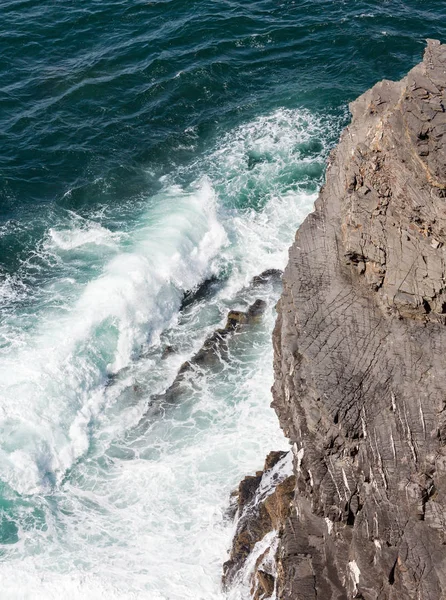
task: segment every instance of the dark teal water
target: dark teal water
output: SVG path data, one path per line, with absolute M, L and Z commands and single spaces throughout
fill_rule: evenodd
M 1 255 L 6 271 L 13 271 L 34 245 L 44 229 L 48 212 L 66 209 L 88 211 L 97 206 L 111 206 L 135 199 L 158 187 L 159 176 L 191 162 L 230 129 L 278 107 L 303 107 L 322 113 L 342 114 L 347 103 L 382 77 L 399 78 L 420 59 L 425 37 L 444 37 L 446 9 L 444 2 L 335 0 L 287 1 L 264 0 L 253 2 L 215 1 L 93 2 L 37 2 L 31 0 L 0 3 L 0 73 L 2 85 L 0 100 L 0 194 L 2 222 L 15 219 L 25 226 L 1 238 Z
M 260 291 L 248 287 L 252 277 L 266 268 L 283 268 L 295 229 L 310 210 L 323 177 L 326 156 L 348 119 L 348 103 L 381 78 L 399 79 L 421 58 L 427 36 L 446 41 L 446 5 L 445 1 L 265 0 L 238 2 L 233 0 L 73 1 L 0 0 L 0 445 L 0 582 L 3 598 L 149 598 L 153 600 L 207 600 L 224 598 L 218 580 L 232 530 L 224 517 L 228 494 L 242 475 L 261 466 L 265 452 L 285 444 L 269 406 L 272 375 L 270 337 L 279 289 L 271 285 Z M 228 307 L 244 308 L 260 294 L 270 304 L 263 326 L 236 339 L 221 373 L 197 373 L 186 399 L 158 416 L 146 417 L 151 397 L 167 388 L 178 368 L 224 320 Z M 212 292 L 182 307 L 182 295 L 211 277 L 219 283 Z M 166 361 L 161 357 L 167 343 L 178 351 Z M 247 598 L 242 583 L 230 598 Z

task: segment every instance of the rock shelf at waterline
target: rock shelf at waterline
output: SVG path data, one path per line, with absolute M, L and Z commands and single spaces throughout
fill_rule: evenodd
M 223 327 L 218 329 L 205 340 L 201 348 L 188 360 L 182 364 L 172 384 L 162 393 L 151 398 L 143 421 L 150 419 L 169 405 L 179 401 L 182 393 L 191 386 L 191 381 L 198 375 L 202 369 L 211 368 L 219 370 L 224 369 L 226 362 L 230 359 L 229 352 L 229 338 L 234 334 L 242 331 L 259 323 L 267 306 L 266 300 L 258 299 L 250 305 L 246 311 L 232 310 L 228 312 L 226 323 Z M 163 350 L 162 359 L 175 352 L 174 348 L 168 346 Z M 258 276 L 261 282 L 266 282 L 270 278 Z

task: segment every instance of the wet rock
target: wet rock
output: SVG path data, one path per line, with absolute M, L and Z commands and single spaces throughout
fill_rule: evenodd
M 264 271 L 260 274 L 254 277 L 251 282 L 251 286 L 258 287 L 267 283 L 272 282 L 276 283 L 280 282 L 283 274 L 282 270 L 276 269 L 269 269 Z
M 197 303 L 214 295 L 222 288 L 225 282 L 214 275 L 204 281 L 194 289 L 185 292 L 182 302 L 180 310 L 183 311 L 194 303 Z
M 237 513 L 237 527 L 232 546 L 229 560 L 224 565 L 223 583 L 226 587 L 230 586 L 244 569 L 246 560 L 256 545 L 264 539 L 266 535 L 274 531 L 280 536 L 281 527 L 291 507 L 291 501 L 294 495 L 295 476 L 291 474 L 290 452 L 271 452 L 265 461 L 264 470 L 259 472 L 254 476 L 247 476 L 241 481 L 237 493 L 238 508 Z M 265 558 L 271 548 L 267 548 L 257 560 L 252 573 L 248 573 L 254 598 L 266 598 L 265 594 L 274 587 L 275 576 L 265 569 Z
M 235 518 L 238 510 L 238 490 L 234 490 L 230 496 L 229 503 L 224 513 L 225 519 L 232 521 Z
M 219 362 L 222 357 L 225 358 L 227 354 L 227 339 L 231 334 L 242 326 L 249 325 L 259 322 L 266 308 L 266 303 L 262 300 L 257 300 L 248 308 L 247 312 L 231 310 L 228 314 L 226 323 L 224 327 L 216 330 L 204 343 L 201 349 L 188 361 L 180 368 L 180 374 L 188 370 L 194 365 L 199 366 L 209 366 L 214 365 Z
M 247 476 L 240 482 L 237 496 L 239 509 L 243 509 L 246 505 L 253 501 L 254 498 L 260 484 L 263 474 L 263 470 L 254 476 Z
M 274 591 L 275 585 L 275 579 L 273 575 L 264 571 L 261 569 L 257 569 L 255 574 L 254 579 L 253 585 L 251 589 L 251 593 L 253 597 L 253 600 L 264 600 L 271 597 Z
M 225 326 L 218 329 L 206 339 L 201 348 L 187 361 L 182 364 L 174 381 L 164 393 L 152 396 L 144 419 L 157 413 L 163 405 L 176 403 L 178 396 L 182 393 L 188 374 L 193 372 L 194 368 L 212 368 L 221 365 L 222 360 L 226 360 L 228 356 L 228 340 L 235 332 L 245 327 L 253 326 L 260 321 L 267 305 L 263 300 L 256 300 L 246 312 L 233 310 L 229 311 Z M 163 352 L 162 358 L 166 358 L 176 350 L 169 345 Z
M 245 325 L 248 321 L 248 317 L 247 313 L 240 311 L 233 311 L 233 310 L 228 313 L 227 322 L 224 330 L 230 330 L 234 329 L 239 325 Z
M 266 302 L 262 300 L 258 299 L 250 306 L 246 314 L 248 323 L 255 323 L 260 321 L 266 309 Z
M 163 349 L 161 356 L 161 359 L 164 360 L 168 358 L 170 356 L 177 353 L 177 349 L 174 346 L 168 345 Z
M 268 471 L 270 470 L 277 465 L 277 463 L 287 455 L 287 452 L 283 451 L 271 451 L 267 456 L 265 460 L 264 469 L 264 471 Z
M 325 184 L 312 213 L 299 229 L 283 279 L 283 288 L 273 340 L 275 353 L 274 405 L 283 429 L 293 444 L 297 493 L 290 513 L 283 523 L 277 554 L 277 599 L 298 600 L 361 598 L 365 600 L 437 600 L 446 596 L 445 546 L 446 484 L 446 450 L 441 432 L 446 424 L 445 400 L 446 300 L 446 214 L 443 193 L 446 188 L 446 47 L 430 40 L 423 61 L 400 82 L 383 81 L 350 105 L 353 119 L 330 158 Z
M 251 514 L 249 519 L 245 517 L 242 524 L 238 527 L 237 532 L 234 538 L 231 553 L 231 558 L 224 565 L 223 583 L 225 587 L 233 583 L 235 577 L 243 567 L 247 558 L 252 551 L 256 543 L 260 541 L 271 529 L 271 523 L 268 515 L 263 505 L 261 505 Z

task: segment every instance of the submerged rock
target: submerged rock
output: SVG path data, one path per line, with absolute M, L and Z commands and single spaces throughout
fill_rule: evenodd
M 177 353 L 177 348 L 171 345 L 167 345 L 163 350 L 161 355 L 161 359 L 164 360 L 173 355 Z
M 280 282 L 283 274 L 282 270 L 276 269 L 269 269 L 264 271 L 260 274 L 254 277 L 251 282 L 251 286 L 256 287 L 263 285 L 267 283 L 272 282 L 276 283 Z
M 209 298 L 216 294 L 225 284 L 225 280 L 212 275 L 211 277 L 205 280 L 195 288 L 185 292 L 182 301 L 180 311 L 183 311 L 193 304 Z
M 209 366 L 218 363 L 223 356 L 224 359 L 227 355 L 227 349 L 226 338 L 242 326 L 247 325 L 252 325 L 260 321 L 262 316 L 266 309 L 266 302 L 258 299 L 250 306 L 246 312 L 233 310 L 229 311 L 226 323 L 224 327 L 216 330 L 211 336 L 207 338 L 202 347 L 191 359 L 182 365 L 179 374 L 186 372 L 193 366 Z
M 276 577 L 273 597 L 282 600 L 346 599 L 381 600 L 437 600 L 446 597 L 446 368 L 446 46 L 429 40 L 423 61 L 400 82 L 382 81 L 351 104 L 352 122 L 342 135 L 337 149 L 331 154 L 325 183 L 312 213 L 298 231 L 283 278 L 283 294 L 278 305 L 278 317 L 273 337 L 275 356 L 274 405 L 284 432 L 293 444 L 295 486 L 291 511 L 280 516 L 277 549 L 274 555 Z
M 249 307 L 247 313 L 246 312 L 247 322 L 250 324 L 255 323 L 260 321 L 265 311 L 266 307 L 266 302 L 262 300 L 258 299 Z
M 188 380 L 188 375 L 193 372 L 195 368 L 209 368 L 218 366 L 228 358 L 228 340 L 231 335 L 245 327 L 252 326 L 260 321 L 267 306 L 265 301 L 258 299 L 250 306 L 246 312 L 233 310 L 228 312 L 226 323 L 224 327 L 218 329 L 206 339 L 199 351 L 194 354 L 190 359 L 182 364 L 175 379 L 165 392 L 151 397 L 147 413 L 144 418 L 145 420 L 164 405 L 176 403 L 179 395 L 183 392 L 184 386 Z M 163 352 L 162 358 L 166 358 L 176 350 L 168 345 Z

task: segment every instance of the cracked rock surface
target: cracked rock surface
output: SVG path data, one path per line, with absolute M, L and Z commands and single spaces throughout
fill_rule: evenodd
M 325 182 L 314 210 L 298 231 L 283 279 L 284 289 L 274 335 L 275 361 L 274 406 L 286 435 L 294 445 L 296 485 L 293 511 L 285 524 L 277 555 L 282 563 L 277 598 L 294 600 L 362 598 L 366 600 L 438 600 L 446 597 L 446 161 L 446 46 L 430 39 L 423 60 L 401 82 L 382 81 L 350 105 L 353 119 L 330 158 Z
M 330 158 L 325 183 L 312 213 L 298 230 L 283 279 L 283 288 L 273 340 L 275 352 L 274 406 L 284 432 L 293 444 L 295 485 L 291 510 L 279 528 L 273 597 L 282 600 L 345 599 L 382 600 L 438 600 L 446 598 L 446 46 L 430 39 L 422 62 L 400 82 L 382 81 L 351 104 L 352 123 L 341 135 L 340 143 Z

